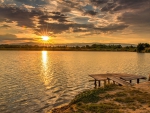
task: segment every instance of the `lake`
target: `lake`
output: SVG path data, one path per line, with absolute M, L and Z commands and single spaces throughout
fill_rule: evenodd
M 150 72 L 150 54 L 146 53 L 126 52 L 103 52 L 81 51 L 0 51 L 0 112 L 3 113 L 37 113 L 35 112 L 44 113 L 49 112 L 52 108 L 69 103 L 73 99 L 75 95 L 84 90 L 89 89 L 94 87 L 93 82 L 88 81 L 92 79 L 88 76 L 89 74 L 108 73 L 126 73 L 133 74 L 142 75 L 147 77 Z

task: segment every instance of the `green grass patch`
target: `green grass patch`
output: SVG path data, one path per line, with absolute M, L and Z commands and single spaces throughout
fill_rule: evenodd
M 114 98 L 114 95 L 107 94 L 103 97 L 107 99 Z
M 120 113 L 118 109 L 119 109 L 119 106 L 113 103 L 102 103 L 100 104 L 91 104 L 86 106 L 85 109 L 88 111 L 99 113 Z
M 113 96 L 120 97 L 126 97 L 127 95 L 127 93 L 125 92 L 118 92 Z
M 95 103 L 102 99 L 99 95 L 100 94 L 106 93 L 106 91 L 110 91 L 115 89 L 116 86 L 114 85 L 107 85 L 106 87 L 102 88 L 101 88 L 90 90 L 85 91 L 79 94 L 72 100 L 70 104 L 74 104 L 79 102 L 88 103 Z
M 114 85 L 107 85 L 106 87 L 89 90 L 84 91 L 76 96 L 71 102 L 69 106 L 71 107 L 67 108 L 65 112 L 63 113 L 119 113 L 126 112 L 126 109 L 130 109 L 134 111 L 135 111 L 138 109 L 142 109 L 144 108 L 143 105 L 148 105 L 146 106 L 150 107 L 150 94 L 133 88 L 129 88 L 121 87 Z M 61 108 L 60 113 L 64 110 L 62 109 Z
M 116 97 L 114 100 L 120 103 L 133 103 L 135 100 L 133 98 L 129 97 L 122 98 L 120 97 Z

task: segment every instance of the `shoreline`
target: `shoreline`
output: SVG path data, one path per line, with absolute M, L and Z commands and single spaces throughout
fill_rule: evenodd
M 94 51 L 99 52 L 97 51 L 102 52 L 137 52 L 135 51 L 120 50 L 101 50 L 87 49 L 17 49 L 19 48 L 16 49 L 12 48 L 14 49 L 10 48 L 12 49 L 1 49 L 0 47 L 0 51 Z
M 118 50 L 120 51 L 113 50 L 115 51 L 109 50 L 53 50 L 39 49 L 40 50 L 34 49 L 28 49 L 30 50 L 26 49 L 0 49 L 0 51 L 61 51 L 59 52 L 63 51 L 67 51 L 70 52 L 68 51 L 77 52 L 121 52 L 119 53 L 124 52 L 128 52 L 132 53 L 130 52 L 135 53 L 142 53 L 140 54 L 145 53 L 150 53 L 150 52 L 143 52 L 129 51 L 124 51 Z
M 150 82 L 147 81 L 139 84 L 137 84 L 131 87 L 126 87 L 114 85 L 112 84 L 105 87 L 98 88 L 96 89 L 92 89 L 84 91 L 75 96 L 75 98 L 67 105 L 52 109 L 50 113 L 71 113 L 75 112 L 82 113 L 94 113 L 92 112 L 101 113 L 107 113 L 105 112 L 112 113 L 127 113 L 125 112 L 132 113 L 146 113 L 150 112 L 150 93 L 148 89 L 150 89 Z

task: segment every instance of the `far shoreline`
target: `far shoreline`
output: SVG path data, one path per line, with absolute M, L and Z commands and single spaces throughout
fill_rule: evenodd
M 0 49 L 0 51 L 87 51 L 100 52 L 137 52 L 135 51 L 129 51 L 115 50 L 72 50 L 60 49 L 62 50 L 56 49 L 51 50 L 53 49 Z
M 113 45 L 97 44 L 90 45 L 78 46 L 69 46 L 65 45 L 61 46 L 53 45 L 55 46 L 47 46 L 31 45 L 16 45 L 2 44 L 0 45 L 0 49 L 1 51 L 4 50 L 22 51 L 102 51 L 111 52 L 109 51 L 116 52 L 131 52 L 146 53 L 150 53 L 150 44 L 146 43 L 141 43 L 136 46 L 131 46 L 133 45 L 127 46 L 117 45 Z

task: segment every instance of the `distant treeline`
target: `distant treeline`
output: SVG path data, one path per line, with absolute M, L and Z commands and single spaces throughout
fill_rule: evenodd
M 133 45 L 123 47 L 120 45 L 114 45 L 98 44 L 89 45 L 81 46 L 66 46 L 68 45 L 62 46 L 46 46 L 30 45 L 12 45 L 4 44 L 0 45 L 0 50 L 44 50 L 59 51 L 123 51 L 138 52 L 150 52 L 150 45 L 146 43 L 141 43 L 136 46 L 138 47 L 132 46 Z

